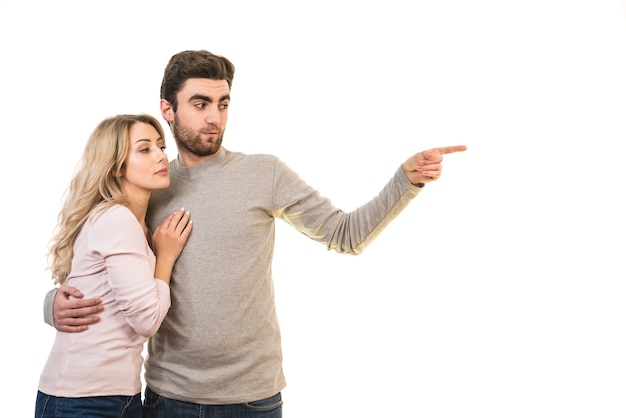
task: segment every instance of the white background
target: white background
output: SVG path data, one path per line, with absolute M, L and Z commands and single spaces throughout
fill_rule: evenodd
M 0 310 L 2 336 L 0 403 L 3 417 L 32 417 L 39 374 L 55 334 L 42 320 L 42 299 L 52 284 L 45 269 L 45 252 L 65 190 L 89 134 L 101 119 L 118 113 L 147 112 L 160 117 L 158 104 L 161 75 L 170 55 L 185 49 L 206 49 L 230 58 L 237 67 L 224 146 L 235 151 L 274 153 L 340 207 L 351 211 L 374 196 L 407 156 L 430 147 L 465 144 L 469 151 L 445 157 L 443 178 L 428 187 L 360 257 L 338 256 L 279 222 L 274 270 L 288 384 L 284 392 L 286 417 L 558 417 L 626 417 L 625 259 L 624 144 L 626 137 L 626 2 L 617 0 L 267 1 L 48 1 L 0 0 L 0 113 L 2 121 L 2 247 L 3 295 Z M 175 157 L 175 145 L 170 136 L 168 154 Z

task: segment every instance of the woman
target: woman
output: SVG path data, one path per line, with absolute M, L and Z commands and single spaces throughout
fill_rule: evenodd
M 58 332 L 48 359 L 40 377 L 36 405 L 36 417 L 142 417 L 140 372 L 143 362 L 142 351 L 144 343 L 158 329 L 170 306 L 169 283 L 172 269 L 192 229 L 189 213 L 182 209 L 170 215 L 151 235 L 145 221 L 148 204 L 152 191 L 168 187 L 170 182 L 163 129 L 156 119 L 148 115 L 120 115 L 103 120 L 94 130 L 85 148 L 81 166 L 74 176 L 59 217 L 59 224 L 50 246 L 51 269 L 54 283 L 76 286 L 87 297 L 101 297 L 104 306 L 100 323 L 81 333 Z

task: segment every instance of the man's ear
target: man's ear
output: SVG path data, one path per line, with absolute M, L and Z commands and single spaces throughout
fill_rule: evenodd
M 170 123 L 174 121 L 174 113 L 173 109 L 171 105 L 167 100 L 161 98 L 160 103 L 160 107 L 162 116 L 166 122 Z

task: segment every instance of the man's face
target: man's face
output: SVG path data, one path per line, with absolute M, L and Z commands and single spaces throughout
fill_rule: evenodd
M 226 80 L 216 80 L 200 78 L 193 78 L 186 81 L 182 89 L 177 95 L 178 107 L 175 113 L 166 101 L 162 100 L 161 107 L 163 116 L 171 125 L 173 134 L 177 144 L 179 154 L 186 165 L 203 161 L 217 153 L 220 148 L 227 121 L 230 98 L 230 90 Z

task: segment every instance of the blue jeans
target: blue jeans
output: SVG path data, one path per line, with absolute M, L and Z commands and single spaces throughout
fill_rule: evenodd
M 36 401 L 35 418 L 118 418 L 142 418 L 143 414 L 142 409 L 141 394 L 139 393 L 133 396 L 101 396 L 74 398 L 60 397 L 51 396 L 38 391 Z
M 252 402 L 239 404 L 219 405 L 208 405 L 198 404 L 175 400 L 161 396 L 155 393 L 146 386 L 144 401 L 144 418 L 169 418 L 173 417 L 180 418 L 282 418 L 282 399 L 280 393 L 268 398 Z

